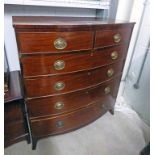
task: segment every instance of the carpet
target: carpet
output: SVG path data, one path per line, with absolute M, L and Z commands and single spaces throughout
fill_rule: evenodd
M 5 155 L 138 155 L 144 147 L 148 144 L 150 139 L 149 136 L 149 128 L 139 117 L 136 112 L 129 107 L 124 105 L 121 105 L 117 104 L 115 110 L 115 114 L 113 115 L 107 113 L 103 116 L 98 119 L 94 122 L 82 128 L 66 134 L 55 136 L 53 136 L 39 140 L 37 146 L 37 150 L 31 150 L 31 144 L 29 145 L 24 141 L 13 145 L 5 149 Z

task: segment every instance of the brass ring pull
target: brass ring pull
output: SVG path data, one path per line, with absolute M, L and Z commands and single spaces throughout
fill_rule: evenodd
M 67 47 L 67 43 L 65 39 L 61 38 L 57 38 L 54 42 L 54 47 L 57 49 L 61 50 Z
M 108 85 L 106 88 L 105 86 L 104 92 L 105 94 L 109 94 L 111 91 L 111 89 Z
M 65 62 L 62 60 L 58 60 L 54 62 L 54 69 L 57 70 L 63 70 L 65 67 Z
M 107 74 L 108 78 L 109 77 L 113 76 L 114 72 L 115 71 L 111 68 L 112 69 L 108 69 Z
M 54 108 L 55 106 L 55 109 L 59 110 L 63 108 L 64 107 L 64 103 L 62 102 L 56 102 Z
M 121 40 L 121 35 L 118 33 L 114 35 L 113 38 L 115 43 L 119 43 Z
M 63 90 L 65 87 L 65 83 L 60 81 L 56 83 L 55 82 L 54 89 L 58 91 L 60 90 Z
M 111 58 L 112 60 L 116 60 L 118 57 L 118 52 L 117 51 L 113 51 L 111 54 Z
M 64 122 L 62 121 L 57 121 L 56 123 L 56 127 L 59 128 L 65 127 L 64 126 Z

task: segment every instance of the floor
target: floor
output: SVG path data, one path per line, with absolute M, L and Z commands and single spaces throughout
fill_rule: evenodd
M 31 145 L 27 145 L 25 141 L 15 144 L 5 149 L 5 155 L 139 155 L 139 153 L 142 149 L 149 141 L 149 128 L 139 117 L 131 108 L 125 105 L 121 105 L 117 104 L 115 110 L 115 115 L 111 115 L 110 113 L 107 113 L 94 122 L 87 126 L 75 131 L 65 134 L 51 137 L 43 139 L 39 141 L 37 146 L 37 150 L 33 151 L 31 149 Z

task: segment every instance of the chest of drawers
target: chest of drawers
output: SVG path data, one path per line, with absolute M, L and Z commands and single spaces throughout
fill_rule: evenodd
M 25 98 L 28 109 L 31 130 L 33 143 L 33 148 L 35 148 L 38 139 L 46 136 L 65 133 L 89 124 L 108 111 L 113 112 L 123 68 L 126 57 L 132 31 L 134 23 L 120 22 L 98 18 L 60 17 L 49 17 L 13 17 L 13 23 L 15 30 L 23 79 L 23 81 L 25 88 Z

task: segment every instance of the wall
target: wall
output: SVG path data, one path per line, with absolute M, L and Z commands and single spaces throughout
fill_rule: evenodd
M 146 10 L 145 8 L 144 16 L 142 19 L 142 23 L 139 30 L 140 30 L 140 32 L 137 39 L 135 49 L 133 47 L 134 51 L 133 58 L 131 62 L 131 66 L 129 71 L 128 73 L 126 68 L 127 76 L 125 80 L 124 88 L 122 94 L 122 95 L 127 103 L 131 105 L 133 109 L 137 112 L 146 123 L 149 124 L 150 104 L 150 80 L 149 61 L 150 63 L 149 52 L 147 55 L 146 61 L 143 69 L 142 74 L 139 85 L 139 88 L 137 89 L 134 88 L 134 84 L 135 84 L 137 79 L 140 72 L 141 65 L 142 65 L 145 54 L 147 47 L 149 39 L 149 2 L 145 3 L 139 1 L 139 3 L 135 2 L 132 12 L 131 17 L 132 20 L 135 20 L 139 14 L 140 12 L 142 15 L 141 11 L 138 10 L 138 8 L 143 8 L 144 4 L 146 5 Z M 138 27 L 138 22 L 137 25 Z
M 72 8 L 60 8 L 54 7 L 36 6 L 31 6 L 13 5 L 5 5 L 4 16 L 4 21 L 5 29 L 4 27 L 5 44 L 6 52 L 8 60 L 10 70 L 12 71 L 16 70 L 20 70 L 20 66 L 19 65 L 17 48 L 16 44 L 16 40 L 14 30 L 12 26 L 12 16 L 27 16 L 31 15 L 35 16 L 39 15 L 46 16 L 80 16 L 95 17 L 96 15 L 96 10 L 94 9 L 90 9 Z
M 134 0 L 129 0 L 127 1 L 123 0 L 119 0 L 118 7 L 117 16 L 116 14 L 116 19 L 123 20 L 129 20 L 130 18 L 131 13 L 132 11 Z

